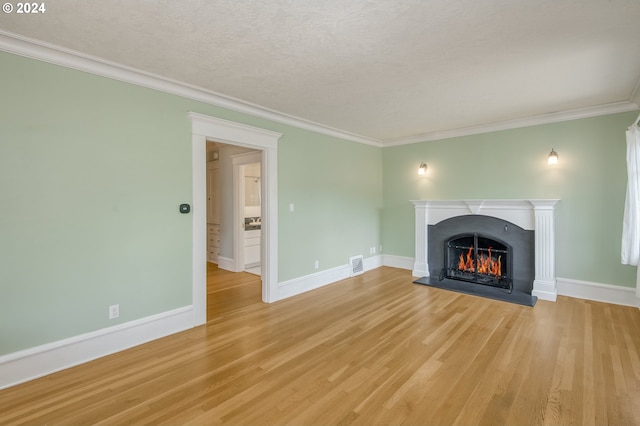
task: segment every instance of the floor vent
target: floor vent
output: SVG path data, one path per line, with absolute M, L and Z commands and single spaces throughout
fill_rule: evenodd
M 351 272 L 350 276 L 354 276 L 362 274 L 364 272 L 363 259 L 363 255 L 356 255 L 358 256 L 353 256 L 349 258 L 349 263 L 351 268 Z

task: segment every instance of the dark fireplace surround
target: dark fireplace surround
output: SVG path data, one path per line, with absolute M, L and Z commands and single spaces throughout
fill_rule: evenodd
M 511 222 L 498 218 L 480 215 L 466 215 L 449 218 L 434 225 L 428 225 L 428 263 L 431 279 L 440 281 L 447 280 L 463 281 L 469 286 L 489 286 L 504 289 L 507 293 L 515 292 L 531 295 L 535 276 L 534 253 L 534 231 L 526 230 Z M 484 263 L 488 269 L 481 267 Z

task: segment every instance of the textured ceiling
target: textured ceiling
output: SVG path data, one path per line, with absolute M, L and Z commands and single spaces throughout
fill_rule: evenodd
M 380 141 L 395 141 L 438 132 L 622 102 L 638 103 L 640 74 L 640 0 L 227 0 L 141 1 L 117 0 L 47 0 L 45 14 L 34 15 L 0 14 L 0 29 L 179 81 L 309 121 Z

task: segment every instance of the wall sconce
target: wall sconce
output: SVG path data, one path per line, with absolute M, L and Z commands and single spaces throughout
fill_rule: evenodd
M 554 149 L 552 149 L 548 156 L 548 160 L 547 160 L 549 165 L 554 165 L 558 164 L 558 156 L 557 151 L 556 153 Z
M 427 167 L 426 163 L 422 162 L 421 162 L 419 166 L 418 173 L 418 175 L 422 175 L 426 174 L 427 168 Z

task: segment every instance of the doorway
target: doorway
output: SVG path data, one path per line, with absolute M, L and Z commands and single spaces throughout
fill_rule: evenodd
M 253 303 L 262 301 L 261 227 L 262 217 L 262 152 L 244 147 L 207 140 L 207 305 L 207 321 L 233 306 L 242 306 L 248 302 Z M 246 288 L 249 282 L 253 283 L 254 288 Z M 248 273 L 254 275 L 247 278 Z
M 261 153 L 256 151 L 232 155 L 233 171 L 234 225 L 234 247 L 235 271 L 247 271 L 262 276 L 262 201 L 262 195 L 264 191 L 262 187 L 262 158 Z
M 278 300 L 278 284 L 277 193 L 277 143 L 283 134 L 191 112 L 189 116 L 192 124 L 192 155 L 193 221 L 192 236 L 193 240 L 192 263 L 192 285 L 194 325 L 206 324 L 207 289 L 206 282 L 207 269 L 206 250 L 206 141 L 211 140 L 258 150 L 261 155 L 262 169 L 261 184 L 262 182 L 261 259 L 262 287 L 262 301 L 268 303 Z
M 261 209 L 261 200 L 262 196 L 261 183 L 261 162 L 255 162 L 240 166 L 240 171 L 242 188 L 240 188 L 239 194 L 243 196 L 243 211 L 235 213 L 241 215 L 244 231 L 244 240 L 242 243 L 244 246 L 244 270 L 255 275 L 261 275 L 261 222 L 262 218 Z

